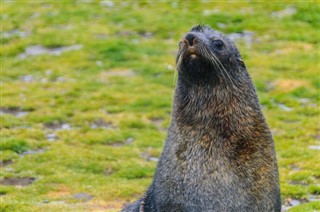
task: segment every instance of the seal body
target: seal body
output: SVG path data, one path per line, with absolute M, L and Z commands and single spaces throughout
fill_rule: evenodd
M 164 212 L 177 211 L 260 211 L 281 211 L 281 202 L 278 178 L 278 171 L 273 139 L 260 108 L 255 89 L 240 55 L 234 43 L 225 36 L 207 26 L 195 26 L 180 42 L 177 57 L 178 80 L 174 98 L 173 111 L 167 138 L 152 184 L 143 197 L 122 211 Z

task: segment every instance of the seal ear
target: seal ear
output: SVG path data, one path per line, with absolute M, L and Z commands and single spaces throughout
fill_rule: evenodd
M 246 69 L 246 66 L 243 60 L 241 60 L 243 59 L 239 57 L 237 58 L 236 59 L 241 66 L 242 67 Z

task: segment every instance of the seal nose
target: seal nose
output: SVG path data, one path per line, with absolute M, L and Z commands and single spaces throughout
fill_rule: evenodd
M 194 44 L 194 40 L 196 37 L 196 35 L 192 33 L 188 33 L 185 37 L 185 38 L 188 42 L 190 47 L 191 46 Z

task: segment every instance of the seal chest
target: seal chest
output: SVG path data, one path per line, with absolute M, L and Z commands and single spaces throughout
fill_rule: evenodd
M 180 40 L 176 61 L 178 76 L 178 80 L 175 92 L 172 117 L 165 145 L 152 183 L 143 197 L 122 211 L 281 211 L 281 202 L 278 178 L 278 172 L 273 139 L 261 110 L 254 86 L 239 52 L 233 42 L 225 36 L 207 26 L 195 26 Z

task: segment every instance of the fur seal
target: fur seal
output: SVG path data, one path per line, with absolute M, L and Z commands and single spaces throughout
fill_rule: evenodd
M 169 212 L 188 211 L 192 212 L 215 211 L 219 212 L 226 211 L 255 211 L 259 212 L 272 211 L 281 211 L 281 203 L 276 156 L 273 139 L 260 107 L 254 86 L 239 52 L 234 44 L 229 38 L 207 26 L 198 25 L 192 28 L 180 42 L 176 62 L 178 74 L 178 79 L 174 98 L 173 111 L 164 149 L 160 158 L 153 181 L 143 197 L 122 211 L 147 212 Z

